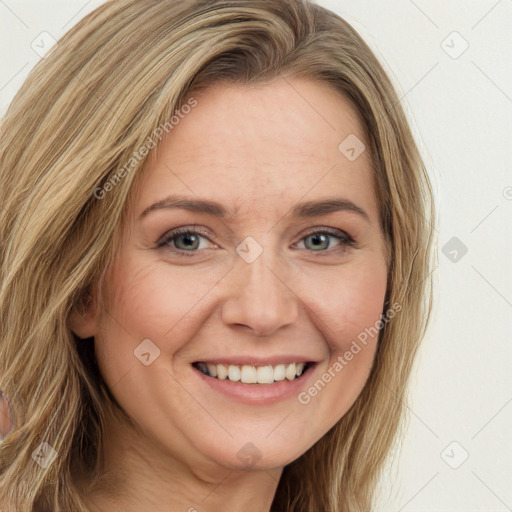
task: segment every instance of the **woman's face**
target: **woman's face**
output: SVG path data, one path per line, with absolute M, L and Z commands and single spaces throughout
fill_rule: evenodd
M 261 86 L 216 85 L 195 98 L 198 104 L 174 126 L 157 149 L 157 159 L 145 169 L 119 252 L 107 274 L 102 305 L 94 320 L 95 350 L 101 372 L 114 397 L 136 425 L 141 442 L 158 448 L 159 453 L 193 467 L 279 468 L 300 456 L 329 430 L 350 408 L 367 380 L 376 349 L 377 336 L 361 335 L 378 322 L 383 309 L 387 277 L 386 253 L 372 181 L 370 157 L 358 116 L 347 100 L 324 84 L 288 79 Z

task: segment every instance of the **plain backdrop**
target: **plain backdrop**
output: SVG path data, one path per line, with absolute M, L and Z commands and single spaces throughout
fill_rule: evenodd
M 407 430 L 382 481 L 377 512 L 503 512 L 512 510 L 512 374 L 512 340 L 508 326 L 512 317 L 512 63 L 512 0 L 493 0 L 396 0 L 390 1 L 324 0 L 317 2 L 334 10 L 355 27 L 376 53 L 395 82 L 429 170 L 435 190 L 438 213 L 437 226 L 439 264 L 435 272 L 436 287 L 434 316 L 412 376 L 408 405 L 409 417 Z M 74 23 L 103 2 L 98 0 L 0 0 L 0 115 L 4 111 L 38 58 L 37 41 L 50 36 L 58 40 Z

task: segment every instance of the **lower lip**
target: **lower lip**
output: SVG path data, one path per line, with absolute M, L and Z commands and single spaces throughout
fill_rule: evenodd
M 210 388 L 242 403 L 253 405 L 270 405 L 296 396 L 305 388 L 310 376 L 313 372 L 315 366 L 313 363 L 307 371 L 300 376 L 291 381 L 287 380 L 279 381 L 272 384 L 245 384 L 241 382 L 232 382 L 227 379 L 223 380 L 208 376 L 193 366 L 192 368 L 198 375 Z

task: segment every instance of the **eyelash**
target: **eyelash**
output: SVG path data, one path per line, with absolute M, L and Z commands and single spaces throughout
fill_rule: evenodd
M 329 228 L 321 228 L 323 229 L 314 230 L 303 236 L 300 241 L 313 235 L 322 234 L 334 237 L 339 239 L 341 243 L 333 248 L 321 251 L 315 251 L 309 250 L 309 252 L 317 253 L 316 256 L 321 256 L 332 255 L 333 253 L 342 251 L 347 247 L 351 247 L 355 245 L 355 240 L 347 233 L 340 230 Z M 199 235 L 211 241 L 209 237 L 204 231 L 188 227 L 184 227 L 180 228 L 177 228 L 164 234 L 157 242 L 157 248 L 164 248 L 164 246 L 168 245 L 180 236 L 186 234 L 195 235 Z M 198 250 L 186 251 L 172 247 L 171 251 L 180 256 L 189 257 L 193 257 L 200 251 Z

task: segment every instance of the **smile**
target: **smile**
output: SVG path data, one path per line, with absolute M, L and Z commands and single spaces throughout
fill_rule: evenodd
M 197 362 L 192 365 L 203 373 L 203 374 L 218 380 L 226 380 L 234 382 L 240 382 L 244 384 L 272 384 L 285 380 L 292 381 L 298 378 L 309 369 L 310 365 L 307 363 L 294 363 L 271 365 L 246 365 L 224 364 L 210 364 L 202 362 Z

